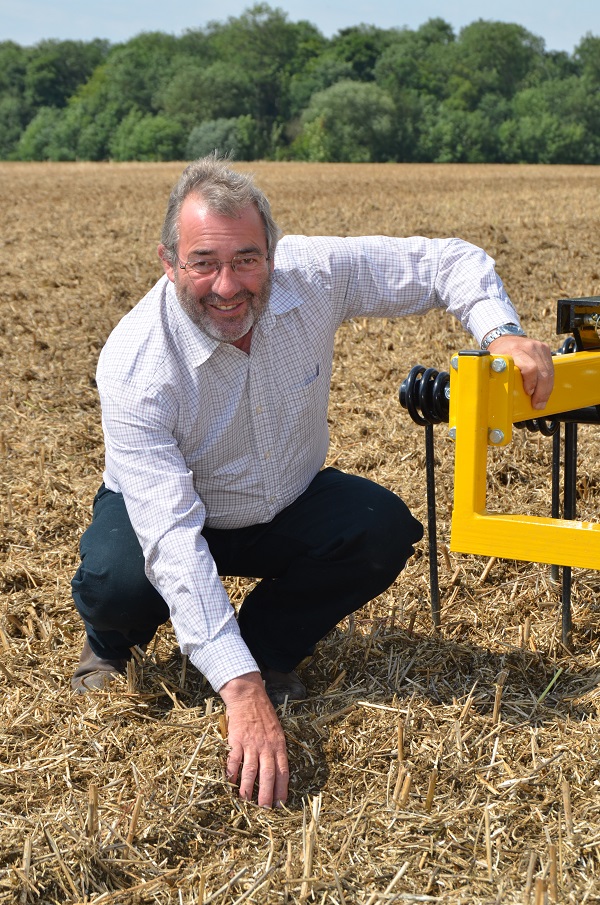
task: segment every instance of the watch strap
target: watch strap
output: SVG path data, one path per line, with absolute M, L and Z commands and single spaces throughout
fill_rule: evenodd
M 503 335 L 526 336 L 526 333 L 517 325 L 513 323 L 506 323 L 497 327 L 486 334 L 481 343 L 481 350 L 486 351 L 491 343 L 496 339 Z

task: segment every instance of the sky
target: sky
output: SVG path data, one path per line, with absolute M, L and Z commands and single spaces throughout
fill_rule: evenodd
M 571 53 L 587 32 L 600 36 L 600 0 L 453 0 L 423 0 L 408 2 L 403 0 L 282 0 L 269 0 L 269 6 L 283 10 L 291 21 L 308 20 L 329 38 L 341 29 L 363 23 L 385 28 L 400 27 L 417 28 L 430 18 L 441 17 L 458 32 L 460 28 L 478 19 L 518 23 L 545 41 L 547 51 L 561 50 Z M 30 46 L 49 38 L 90 41 L 95 38 L 106 38 L 112 43 L 124 42 L 143 31 L 158 31 L 179 36 L 189 28 L 202 28 L 210 21 L 224 22 L 230 17 L 237 17 L 253 5 L 252 0 L 221 0 L 217 5 L 201 0 L 191 3 L 176 3 L 174 7 L 162 0 L 63 0 L 0 0 L 0 41 L 11 40 L 23 46 Z

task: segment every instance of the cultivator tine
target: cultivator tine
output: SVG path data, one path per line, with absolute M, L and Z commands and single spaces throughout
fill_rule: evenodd
M 408 410 L 414 422 L 425 427 L 426 482 L 428 543 L 431 611 L 433 624 L 436 628 L 440 626 L 441 620 L 438 563 L 435 476 L 435 457 L 433 424 L 448 420 L 449 404 L 449 374 L 415 365 L 398 391 L 401 404 Z

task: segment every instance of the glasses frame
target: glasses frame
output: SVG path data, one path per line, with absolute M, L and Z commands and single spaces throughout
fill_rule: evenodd
M 247 253 L 246 255 L 242 254 L 234 255 L 232 259 L 228 261 L 223 261 L 216 258 L 209 258 L 209 260 L 217 265 L 215 270 L 208 273 L 199 273 L 193 269 L 194 265 L 201 263 L 203 259 L 193 262 L 182 262 L 177 256 L 178 265 L 180 269 L 185 271 L 191 278 L 207 279 L 216 277 L 220 272 L 224 265 L 229 265 L 233 273 L 237 273 L 236 259 L 240 259 L 246 257 L 252 257 L 263 258 L 266 266 L 271 258 L 269 253 Z M 242 270 L 242 275 L 250 275 L 260 272 L 260 267 L 257 270 L 244 273 Z

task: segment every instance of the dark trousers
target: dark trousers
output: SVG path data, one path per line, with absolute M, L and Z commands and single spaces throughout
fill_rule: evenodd
M 237 615 L 241 634 L 255 659 L 268 667 L 286 672 L 292 670 L 321 638 L 345 617 L 387 589 L 400 572 L 424 531 L 402 500 L 393 493 L 369 480 L 328 468 L 318 473 L 305 492 L 270 522 L 240 529 L 218 530 L 205 527 L 203 533 L 220 575 L 262 578 L 244 600 Z M 145 576 L 142 551 L 130 523 L 122 496 L 101 487 L 94 501 L 93 521 L 81 538 L 81 564 L 72 582 L 73 596 L 94 653 L 109 659 L 128 658 L 131 645 L 149 643 L 159 625 L 169 620 L 169 608 Z

